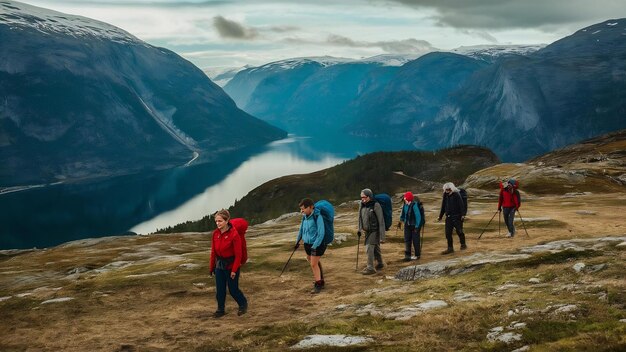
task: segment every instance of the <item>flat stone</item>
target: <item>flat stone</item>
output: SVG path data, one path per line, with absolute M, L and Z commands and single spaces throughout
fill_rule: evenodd
M 72 297 L 60 297 L 62 298 L 58 298 L 47 300 L 40 303 L 42 304 L 59 303 L 74 300 L 74 298 Z
M 3 296 L 5 297 L 0 297 L 0 302 L 7 300 L 13 297 L 11 296 Z
M 541 283 L 541 280 L 538 278 L 531 278 L 527 281 L 530 283 L 537 284 Z
M 308 348 L 328 346 L 333 347 L 341 347 L 365 344 L 373 342 L 372 338 L 359 336 L 337 335 L 309 335 L 295 345 L 290 347 L 292 349 L 304 349 Z
M 565 305 L 558 308 L 554 311 L 555 314 L 568 313 L 575 311 L 578 309 L 577 305 L 571 304 L 567 304 L 569 305 Z

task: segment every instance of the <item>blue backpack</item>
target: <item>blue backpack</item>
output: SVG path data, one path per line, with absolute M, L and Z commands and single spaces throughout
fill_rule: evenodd
M 320 200 L 314 204 L 314 207 L 319 210 L 323 218 L 325 235 L 324 238 L 324 244 L 328 245 L 333 242 L 334 238 L 334 209 L 331 203 L 325 200 Z
M 390 196 L 384 193 L 374 195 L 375 200 L 380 204 L 382 209 L 385 226 L 385 230 L 389 230 L 392 224 L 392 201 Z

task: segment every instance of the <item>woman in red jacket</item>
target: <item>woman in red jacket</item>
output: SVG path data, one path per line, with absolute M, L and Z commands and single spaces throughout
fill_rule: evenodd
M 238 315 L 246 314 L 248 305 L 247 300 L 242 292 L 239 288 L 240 267 L 242 258 L 242 242 L 237 230 L 229 223 L 230 214 L 227 210 L 223 209 L 215 213 L 214 217 L 217 228 L 213 233 L 211 248 L 210 269 L 210 275 L 215 274 L 217 309 L 213 316 L 219 318 L 225 315 L 225 311 L 226 287 L 239 306 Z

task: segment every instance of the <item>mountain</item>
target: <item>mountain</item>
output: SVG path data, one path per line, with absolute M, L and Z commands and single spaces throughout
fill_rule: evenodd
M 235 101 L 240 108 L 264 120 L 293 132 L 298 132 L 303 128 L 308 131 L 315 128 L 323 132 L 329 127 L 339 131 L 354 120 L 355 104 L 359 96 L 386 83 L 400 66 L 416 56 L 390 55 L 380 55 L 374 57 L 357 60 L 327 57 L 298 58 L 274 62 L 261 66 L 241 71 L 223 88 Z M 315 124 L 303 124 L 314 120 Z
M 233 101 L 199 69 L 173 52 L 152 46 L 113 26 L 87 18 L 60 13 L 12 1 L 1 1 L 0 6 L 0 120 L 0 185 L 5 186 L 52 182 L 62 180 L 123 174 L 149 169 L 161 169 L 181 165 L 199 155 L 200 160 L 214 158 L 217 152 L 258 145 L 286 136 L 284 132 L 238 109 Z
M 487 65 L 485 62 L 462 55 L 450 53 L 435 52 L 427 54 L 400 67 L 386 84 L 380 84 L 378 89 L 372 89 L 360 95 L 356 107 L 354 122 L 344 128 L 351 133 L 362 136 L 403 139 L 415 141 L 415 132 L 420 126 L 430 122 L 440 109 L 448 100 L 450 93 L 460 88 L 470 76 Z M 442 146 L 440 141 L 430 141 L 420 140 L 414 144 L 420 148 L 429 149 Z
M 391 138 L 412 142 L 418 149 L 435 149 L 460 144 L 483 145 L 495 151 L 502 160 L 521 161 L 596 135 L 626 128 L 626 26 L 626 19 L 606 21 L 580 30 L 569 36 L 546 46 L 536 45 L 461 47 L 451 53 L 433 52 L 397 66 L 380 65 L 364 62 L 345 62 L 327 66 L 312 63 L 307 68 L 290 66 L 277 71 L 262 69 L 262 76 L 240 72 L 225 88 L 241 108 L 277 125 L 295 132 L 307 121 L 314 121 L 322 134 L 330 129 L 373 138 Z M 307 133 L 314 132 L 308 123 Z
M 215 83 L 221 87 L 223 87 L 239 72 L 246 69 L 253 67 L 254 66 L 246 65 L 242 67 L 232 67 L 210 68 L 206 68 L 202 71 Z
M 427 124 L 415 131 L 416 139 L 424 135 L 453 144 L 462 143 L 486 145 L 505 160 L 514 161 L 523 160 L 590 137 L 621 129 L 626 127 L 626 29 L 626 19 L 608 21 L 588 27 L 526 56 L 506 57 L 478 72 L 450 97 L 449 103 L 445 104 L 431 124 Z
M 545 47 L 545 45 L 477 45 L 475 46 L 463 46 L 451 50 L 452 53 L 468 56 L 472 58 L 489 62 L 493 62 L 503 57 L 519 55 L 528 55 Z

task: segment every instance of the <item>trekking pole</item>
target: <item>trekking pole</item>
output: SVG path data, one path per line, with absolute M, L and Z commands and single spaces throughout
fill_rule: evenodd
M 523 225 L 526 235 L 530 238 L 530 237 L 526 229 L 524 221 L 522 216 L 518 209 L 516 209 L 519 215 Z
M 285 264 L 279 276 L 280 277 L 285 270 L 293 255 L 298 248 L 298 246 L 295 246 L 294 249 L 289 257 L 288 261 Z
M 484 233 L 491 222 L 495 217 L 495 215 L 499 212 L 497 211 L 496 211 L 490 220 L 481 233 L 478 238 L 479 240 L 482 237 L 483 233 Z
M 501 235 L 501 212 L 499 211 L 498 210 L 499 214 L 499 220 L 498 224 L 499 236 Z
M 356 262 L 355 271 L 358 271 L 358 261 L 359 255 L 360 237 L 360 232 L 358 232 L 357 243 L 357 249 Z

